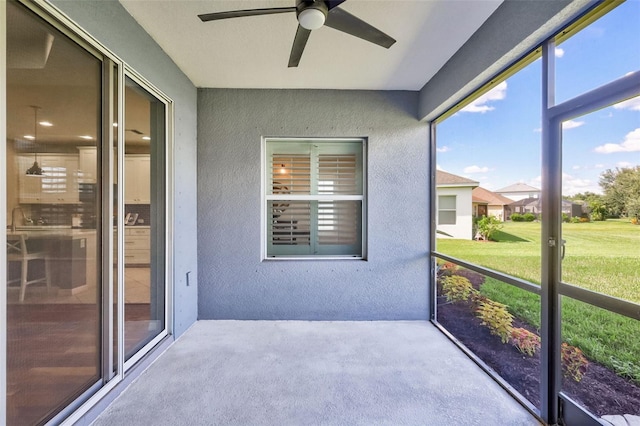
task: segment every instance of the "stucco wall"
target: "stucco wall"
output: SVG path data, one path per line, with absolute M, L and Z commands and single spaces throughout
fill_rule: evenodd
M 175 197 L 174 284 L 174 333 L 179 336 L 197 319 L 197 224 L 196 211 L 197 205 L 196 182 L 196 125 L 197 90 L 190 81 L 175 64 L 117 1 L 85 1 L 53 0 L 52 3 L 60 9 L 95 38 L 121 58 L 174 101 L 175 110 L 175 149 L 174 153 L 175 179 L 174 183 Z M 186 271 L 192 271 L 190 286 L 186 286 Z
M 416 119 L 418 96 L 416 92 L 200 89 L 198 96 L 198 174 L 199 318 L 204 319 L 293 319 L 326 320 L 428 319 L 428 161 L 427 126 Z M 279 136 L 368 137 L 368 261 L 349 260 L 261 261 L 261 140 L 262 136 Z
M 456 225 L 437 224 L 437 229 L 448 234 L 457 239 L 473 239 L 472 227 L 473 221 L 472 187 L 459 187 L 445 188 L 439 187 L 436 192 L 437 196 L 445 196 L 451 195 L 456 196 Z M 450 238 L 441 234 L 437 234 L 437 238 Z

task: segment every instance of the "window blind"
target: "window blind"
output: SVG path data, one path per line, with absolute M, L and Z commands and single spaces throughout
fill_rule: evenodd
M 292 141 L 267 141 L 267 186 L 266 190 L 267 214 L 267 256 L 302 256 L 319 255 L 362 256 L 363 200 L 363 141 L 346 142 Z

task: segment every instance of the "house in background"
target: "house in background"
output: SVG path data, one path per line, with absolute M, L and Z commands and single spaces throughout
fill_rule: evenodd
M 479 182 L 463 177 L 439 170 L 436 171 L 437 211 L 437 229 L 441 232 L 438 236 L 448 235 L 457 239 L 473 239 L 473 210 L 472 191 L 479 186 Z
M 529 185 L 522 182 L 519 182 L 508 186 L 494 191 L 494 193 L 498 194 L 516 201 L 522 200 L 528 198 L 540 198 L 541 190 Z
M 530 213 L 535 214 L 537 219 L 542 212 L 542 199 L 531 197 L 516 201 L 507 206 L 510 210 L 509 215 L 505 216 L 506 219 L 510 219 L 511 213 L 516 213 L 521 214 Z M 562 213 L 570 218 L 573 217 L 580 217 L 583 213 L 583 206 L 582 204 L 563 199 L 561 209 Z
M 472 190 L 473 211 L 474 217 L 491 216 L 503 221 L 510 216 L 511 210 L 509 206 L 514 200 L 511 199 L 478 186 Z

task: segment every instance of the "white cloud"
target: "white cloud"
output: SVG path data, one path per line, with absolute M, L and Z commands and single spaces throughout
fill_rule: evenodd
M 604 169 L 605 167 L 605 165 L 600 163 L 596 164 L 594 167 L 597 169 Z
M 437 170 L 441 170 L 442 171 L 443 170 L 441 166 L 438 164 L 437 163 L 436 168 Z
M 564 49 L 557 47 L 555 49 L 555 57 L 560 58 L 562 58 L 563 57 L 565 52 Z
M 585 124 L 585 123 L 586 122 L 582 121 L 569 120 L 562 123 L 562 128 L 565 130 L 576 128 L 581 126 Z
M 472 166 L 465 167 L 463 170 L 464 173 L 471 173 L 469 174 L 476 173 L 485 173 L 489 171 L 489 167 L 480 167 L 476 165 L 472 165 Z
M 450 148 L 447 146 L 443 146 L 441 147 L 437 147 L 436 150 L 437 152 L 442 153 L 450 151 Z
M 577 193 L 589 191 L 590 192 L 595 192 L 599 193 L 600 191 L 599 185 L 588 179 L 586 179 L 575 177 L 566 173 L 563 173 L 562 178 L 562 194 L 568 196 L 573 195 Z
M 639 96 L 614 105 L 614 109 L 627 109 L 635 111 L 640 111 L 640 96 Z
M 506 98 L 507 82 L 503 81 L 471 103 L 462 109 L 461 108 L 461 112 L 477 112 L 484 113 L 495 109 L 495 107 L 486 104 L 489 102 L 495 101 L 502 100 Z
M 616 162 L 616 166 L 620 168 L 628 168 L 633 166 L 633 164 L 629 162 L 625 161 L 621 161 L 617 163 Z
M 574 170 L 577 170 L 581 169 L 581 166 L 577 165 L 575 165 L 571 168 Z
M 636 152 L 640 151 L 640 128 L 635 129 L 627 134 L 622 142 L 617 144 L 609 143 L 599 146 L 594 149 L 595 152 L 602 153 L 631 152 Z
M 542 129 L 541 126 L 540 128 L 536 128 L 535 127 L 534 132 L 539 133 L 541 133 Z

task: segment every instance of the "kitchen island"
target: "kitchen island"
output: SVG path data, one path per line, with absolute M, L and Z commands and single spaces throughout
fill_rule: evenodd
M 74 295 L 91 287 L 95 289 L 97 280 L 97 233 L 95 229 L 73 229 L 69 226 L 22 226 L 11 232 L 7 232 L 7 236 L 25 236 L 29 252 L 37 251 L 46 252 L 50 267 L 50 279 L 51 285 L 57 287 L 60 295 Z M 29 275 L 36 274 L 41 277 L 44 272 L 44 265 L 34 265 L 34 269 L 39 269 L 31 272 L 31 264 Z M 19 264 L 15 261 L 10 267 L 8 272 L 13 276 L 19 272 Z

